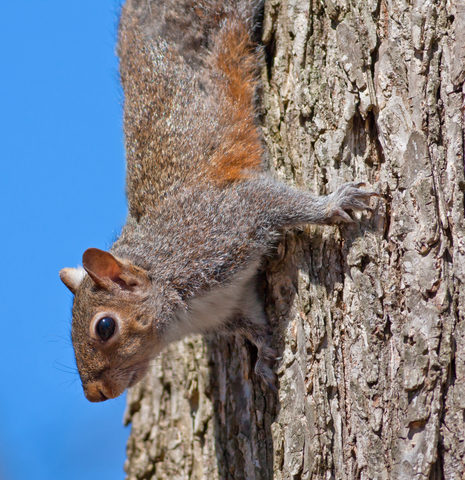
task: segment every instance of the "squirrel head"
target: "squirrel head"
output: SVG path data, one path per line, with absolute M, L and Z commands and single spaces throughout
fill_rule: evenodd
M 150 361 L 156 353 L 156 346 L 159 342 L 154 320 L 158 316 L 154 306 L 152 283 L 147 271 L 126 260 L 117 258 L 110 253 L 92 247 L 83 253 L 83 269 L 66 268 L 60 271 L 61 279 L 74 295 L 72 330 L 72 339 L 77 365 L 85 395 L 92 403 L 119 396 L 127 388 L 135 384 L 145 375 Z

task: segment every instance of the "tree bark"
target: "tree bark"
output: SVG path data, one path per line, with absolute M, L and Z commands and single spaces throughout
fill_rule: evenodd
M 255 350 L 242 338 L 191 338 L 173 345 L 155 361 L 151 374 L 129 393 L 126 421 L 132 423 L 125 468 L 129 479 L 277 479 L 465 479 L 465 309 L 464 150 L 465 4 L 457 0 L 406 1 L 346 0 L 268 0 L 265 6 L 263 33 L 267 61 L 262 74 L 263 133 L 270 153 L 269 167 L 282 179 L 320 194 L 329 193 L 346 180 L 366 181 L 386 196 L 356 225 L 344 227 L 307 227 L 298 232 L 286 232 L 284 239 L 264 267 L 262 280 L 266 311 L 274 332 L 273 343 L 282 358 L 275 363 L 279 386 L 277 393 L 263 389 L 253 373 Z

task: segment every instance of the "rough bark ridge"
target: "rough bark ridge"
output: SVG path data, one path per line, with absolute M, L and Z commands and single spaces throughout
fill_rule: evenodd
M 263 128 L 270 155 L 270 167 L 288 181 L 324 194 L 346 180 L 365 180 L 386 195 L 386 203 L 379 202 L 375 212 L 362 218 L 360 225 L 342 228 L 312 227 L 287 236 L 265 268 L 263 279 L 267 313 L 274 328 L 274 341 L 283 358 L 276 365 L 280 388 L 276 395 L 262 390 L 253 375 L 254 351 L 240 339 L 189 339 L 173 346 L 159 358 L 144 383 L 130 391 L 126 420 L 132 424 L 126 467 L 129 479 L 430 479 L 463 479 L 465 468 L 465 314 L 464 145 L 465 6 L 458 1 L 272 0 L 266 2 L 263 35 L 268 61 L 263 73 Z

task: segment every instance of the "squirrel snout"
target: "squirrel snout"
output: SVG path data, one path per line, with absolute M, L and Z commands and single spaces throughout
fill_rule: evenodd
M 99 402 L 107 400 L 113 398 L 117 397 L 123 393 L 124 389 L 117 388 L 116 386 L 111 386 L 106 384 L 102 381 L 92 381 L 83 386 L 84 393 L 87 399 L 92 402 Z
M 82 382 L 84 393 L 87 399 L 92 402 L 100 402 L 120 396 L 125 390 L 127 388 L 131 387 L 140 381 L 145 375 L 149 366 L 149 361 L 145 361 L 132 366 L 132 372 L 129 366 L 126 370 L 130 371 L 127 376 L 118 375 L 118 372 L 111 369 L 105 371 L 97 378 L 88 379 L 84 378 Z

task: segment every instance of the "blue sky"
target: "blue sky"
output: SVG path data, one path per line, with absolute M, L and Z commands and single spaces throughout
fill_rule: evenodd
M 0 389 L 0 480 L 84 479 L 115 480 L 124 478 L 125 445 L 129 430 L 122 425 L 125 398 L 92 405 L 84 398 L 78 376 L 74 371 L 74 358 L 70 341 L 71 295 L 60 282 L 58 272 L 61 267 L 79 265 L 83 250 L 89 247 L 108 248 L 124 224 L 126 213 L 124 190 L 124 158 L 121 124 L 122 95 L 118 80 L 115 46 L 119 1 L 17 0 L 13 2 L 3 2 L 0 23 L 1 74 L 0 81 L 1 114 L 0 118 L 1 158 L 0 191 L 2 205 L 0 299 Z

